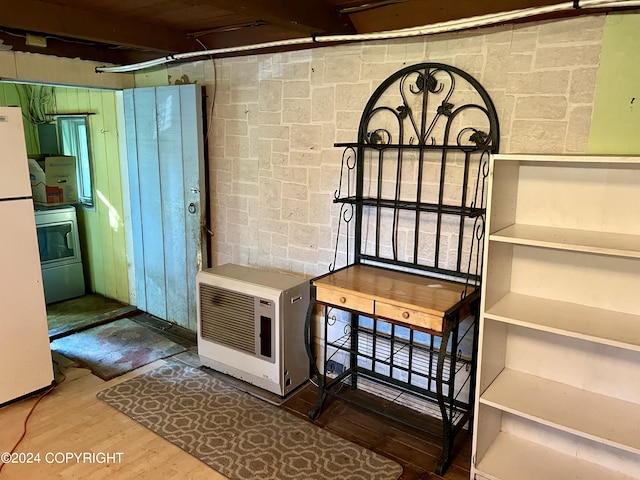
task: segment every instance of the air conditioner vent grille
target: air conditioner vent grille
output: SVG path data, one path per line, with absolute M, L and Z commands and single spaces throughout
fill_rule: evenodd
M 233 348 L 255 354 L 256 346 L 255 307 L 254 297 L 206 284 L 200 283 L 201 335 L 204 339 Z

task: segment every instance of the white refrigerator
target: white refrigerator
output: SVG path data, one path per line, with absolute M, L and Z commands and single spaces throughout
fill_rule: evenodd
M 47 319 L 31 189 L 21 110 L 16 107 L 0 107 L 0 220 L 2 227 L 0 238 L 0 405 L 49 386 L 53 380 L 52 360 L 48 335 Z

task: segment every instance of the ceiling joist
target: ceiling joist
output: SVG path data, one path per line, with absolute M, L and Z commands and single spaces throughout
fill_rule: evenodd
M 120 64 L 132 63 L 146 61 L 158 57 L 158 53 L 129 49 L 109 48 L 105 48 L 101 45 L 90 45 L 80 42 L 74 42 L 62 41 L 55 38 L 48 38 L 46 47 L 39 47 L 27 45 L 25 36 L 21 35 L 9 34 L 0 31 L 0 48 L 3 45 L 11 47 L 11 51 L 37 53 L 62 57 L 90 59 L 95 61 L 107 63 Z
M 318 33 L 352 33 L 356 32 L 348 16 L 338 12 L 335 6 L 324 0 L 193 0 L 189 0 L 189 3 L 197 5 L 206 5 L 241 14 L 248 17 L 266 21 L 270 23 L 284 28 L 309 34 Z
M 196 50 L 200 47 L 194 40 L 187 37 L 184 32 L 161 26 L 147 24 L 122 17 L 102 14 L 86 10 L 58 5 L 37 0 L 0 0 L 0 10 L 2 14 L 2 25 L 19 30 L 95 42 L 152 50 L 159 52 L 173 53 Z

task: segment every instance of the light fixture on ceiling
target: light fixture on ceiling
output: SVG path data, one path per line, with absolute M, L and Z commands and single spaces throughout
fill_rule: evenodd
M 243 23 L 225 26 L 218 27 L 196 32 L 188 33 L 187 34 L 188 37 L 196 38 L 198 37 L 216 33 L 224 33 L 243 29 L 248 28 L 257 27 L 267 25 L 268 22 L 261 20 L 256 21 Z
M 404 3 L 407 0 L 379 0 L 381 1 L 367 3 L 359 5 L 354 6 L 346 7 L 339 9 L 339 13 L 344 14 L 350 14 L 381 7 L 394 4 Z

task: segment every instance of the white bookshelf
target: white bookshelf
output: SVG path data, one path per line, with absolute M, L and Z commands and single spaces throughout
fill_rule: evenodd
M 586 438 L 635 453 L 640 455 L 640 405 L 578 388 L 568 385 L 510 369 L 504 369 L 485 392 L 481 398 L 481 403 L 512 414 Z M 601 414 L 608 411 L 607 415 Z
M 485 311 L 485 318 L 566 336 L 573 337 L 640 352 L 640 315 L 629 314 L 571 303 L 514 293 L 510 292 Z
M 479 464 L 479 468 L 482 473 L 478 475 L 478 480 L 501 480 L 507 478 L 517 480 L 565 479 L 569 480 L 631 480 L 635 478 L 631 476 L 605 468 L 591 462 L 564 454 L 543 446 L 507 433 L 501 432 L 496 437 L 493 443 L 493 448 L 487 453 Z
M 472 460 L 472 480 L 540 479 L 615 479 L 640 478 L 640 338 L 640 210 L 636 207 L 640 194 L 640 157 L 497 155 L 491 159 L 489 185 L 478 362 L 478 374 Z
M 634 258 L 640 258 L 640 236 L 615 233 L 599 232 L 571 229 L 533 225 L 514 224 L 491 235 L 489 240 L 501 242 L 566 250 Z

